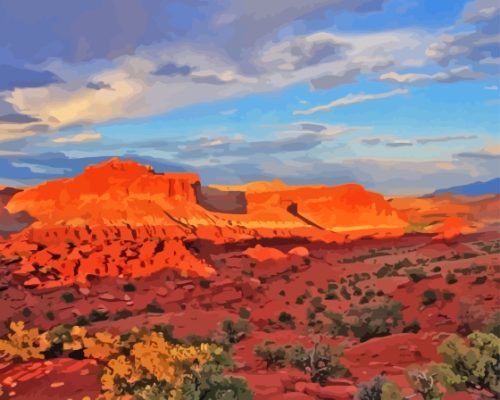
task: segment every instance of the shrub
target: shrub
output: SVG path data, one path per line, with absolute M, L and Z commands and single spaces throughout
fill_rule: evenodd
M 46 314 L 46 318 L 50 321 L 56 320 L 55 319 L 55 315 L 53 311 L 48 311 Z
M 349 324 L 345 323 L 341 314 L 329 311 L 325 311 L 324 314 L 325 317 L 331 321 L 327 328 L 329 334 L 334 337 L 341 336 L 347 336 L 349 329 Z
M 108 361 L 101 378 L 102 389 L 106 398 L 114 398 L 131 397 L 141 399 L 181 399 L 222 398 L 230 400 L 251 400 L 252 394 L 245 382 L 241 379 L 223 376 L 224 369 L 229 363 L 226 355 L 221 347 L 211 344 L 202 344 L 198 346 L 188 346 L 168 343 L 159 332 L 145 333 L 137 342 L 133 343 L 127 355 L 119 354 Z
M 310 300 L 310 303 L 316 313 L 318 313 L 323 312 L 326 308 L 326 307 L 323 303 L 322 305 L 322 301 L 321 297 L 315 297 Z
M 302 296 L 298 296 L 296 299 L 295 303 L 298 304 L 303 304 L 304 302 L 304 297 Z
M 113 318 L 113 320 L 117 320 L 124 319 L 131 317 L 133 314 L 130 310 L 126 309 L 122 309 L 122 310 L 117 311 Z
M 241 319 L 237 320 L 236 322 L 230 319 L 225 319 L 227 320 L 222 321 L 221 328 L 226 337 L 227 341 L 232 344 L 236 343 L 243 339 L 251 330 L 251 325 L 247 320 Z
M 476 331 L 467 336 L 467 342 L 456 335 L 454 335 L 445 340 L 438 348 L 438 352 L 442 356 L 444 363 L 433 366 L 442 384 L 449 388 L 457 390 L 462 390 L 466 387 L 484 389 L 496 395 L 500 395 L 500 382 L 498 372 L 500 341 L 498 337 L 490 333 L 484 333 Z
M 415 283 L 420 281 L 426 278 L 426 274 L 424 270 L 421 268 L 415 268 L 411 269 L 408 269 L 406 272 L 409 278 Z
M 275 368 L 282 368 L 285 366 L 286 356 L 286 351 L 284 347 L 278 346 L 272 346 L 272 342 L 267 342 L 262 345 L 256 346 L 254 350 L 255 354 L 264 361 L 266 362 L 266 369 Z
M 152 302 L 146 305 L 146 312 L 151 313 L 161 314 L 164 313 L 164 309 L 158 304 L 156 302 Z
M 239 312 L 239 317 L 243 319 L 249 319 L 250 315 L 250 311 L 246 308 L 244 307 L 240 307 Z
M 90 322 L 95 322 L 108 320 L 109 318 L 109 312 L 105 310 L 99 309 L 93 309 L 89 315 L 88 318 Z
M 73 302 L 75 299 L 75 298 L 73 294 L 69 292 L 66 292 L 62 294 L 61 297 L 64 302 L 69 303 Z
M 371 338 L 385 336 L 390 334 L 393 328 L 397 327 L 402 318 L 401 312 L 402 308 L 401 303 L 391 299 L 386 298 L 377 305 L 352 306 L 346 315 L 350 318 L 350 324 L 353 334 L 363 342 Z
M 442 294 L 444 300 L 448 301 L 452 301 L 455 298 L 456 294 L 452 292 L 445 290 L 444 290 Z
M 293 328 L 295 327 L 295 317 L 290 314 L 291 313 L 285 312 L 284 311 L 280 313 L 278 319 L 280 322 Z
M 487 276 L 479 276 L 475 278 L 475 280 L 471 283 L 477 285 L 484 284 L 487 280 Z
M 312 382 L 315 382 L 324 385 L 329 377 L 338 376 L 346 376 L 350 373 L 339 361 L 342 354 L 342 350 L 331 346 L 320 344 L 316 344 L 312 349 L 307 349 L 300 345 L 292 348 L 289 352 L 288 357 L 290 365 L 309 374 Z
M 126 292 L 134 292 L 136 289 L 135 285 L 131 283 L 127 283 L 123 285 L 123 290 Z
M 31 316 L 32 314 L 32 312 L 30 308 L 26 307 L 22 309 L 22 315 L 27 318 Z
M 359 385 L 358 390 L 354 397 L 355 400 L 403 400 L 404 398 L 401 393 L 399 387 L 395 384 L 389 381 L 382 375 L 378 375 L 369 381 Z
M 349 292 L 345 286 L 342 286 L 340 292 L 340 293 L 345 300 L 350 300 L 351 298 L 351 296 Z
M 409 368 L 406 372 L 406 376 L 407 380 L 417 394 L 421 395 L 424 400 L 438 400 L 442 398 L 443 394 L 437 387 L 436 374 L 425 369 L 415 368 Z
M 0 339 L 0 353 L 4 354 L 13 359 L 20 359 L 24 361 L 34 358 L 39 359 L 44 359 L 43 351 L 48 347 L 40 339 L 39 330 L 36 328 L 26 329 L 23 320 L 18 322 L 11 322 L 10 327 L 11 333 L 7 334 L 7 339 Z
M 422 304 L 427 306 L 430 305 L 434 304 L 437 300 L 437 293 L 435 290 L 431 289 L 428 289 L 424 291 L 422 297 Z
M 200 287 L 205 288 L 205 289 L 210 287 L 211 282 L 210 281 L 205 279 L 201 279 L 199 283 L 200 285 Z
M 419 324 L 418 320 L 413 320 L 413 321 L 409 323 L 404 326 L 403 331 L 405 333 L 416 333 L 420 331 L 421 329 L 420 322 Z

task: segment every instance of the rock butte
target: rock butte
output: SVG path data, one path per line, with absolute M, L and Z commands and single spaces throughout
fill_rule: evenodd
M 234 187 L 213 185 L 209 191 L 203 192 L 198 174 L 186 172 L 157 173 L 149 166 L 114 158 L 97 165 L 88 167 L 82 174 L 73 178 L 54 180 L 20 191 L 7 191 L 0 205 L 0 217 L 7 222 L 20 220 L 12 217 L 22 215 L 26 225 L 32 223 L 2 244 L 3 251 L 17 257 L 23 244 L 35 244 L 34 250 L 23 253 L 21 274 L 27 274 L 43 265 L 50 264 L 62 277 L 84 281 L 88 275 L 135 276 L 148 275 L 166 267 L 178 270 L 185 274 L 206 276 L 215 272 L 212 266 L 186 248 L 186 244 L 199 240 L 205 240 L 217 244 L 240 242 L 257 239 L 298 238 L 303 240 L 341 243 L 363 237 L 397 237 L 403 235 L 409 224 L 408 220 L 420 218 L 419 212 L 412 209 L 411 201 L 387 201 L 382 195 L 368 191 L 358 184 L 346 184 L 332 187 L 324 186 L 288 186 L 281 182 L 260 182 Z M 435 225 L 434 234 L 447 239 L 458 235 L 467 226 L 457 216 Z M 229 209 L 226 205 L 214 203 L 230 201 L 242 207 L 238 213 L 211 211 L 203 205 L 202 199 L 216 205 L 215 209 Z M 456 208 L 462 214 L 469 204 Z M 36 220 L 27 222 L 27 216 Z M 480 209 L 488 209 L 482 204 Z

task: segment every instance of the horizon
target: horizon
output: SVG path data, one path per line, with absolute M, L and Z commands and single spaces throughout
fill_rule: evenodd
M 33 1 L 19 2 L 8 0 L 0 4 L 0 184 L 19 187 L 31 186 L 47 180 L 79 175 L 84 167 L 114 156 L 152 164 L 160 171 L 196 171 L 204 184 L 232 185 L 277 179 L 291 185 L 359 183 L 368 189 L 390 195 L 427 194 L 445 188 L 495 179 L 500 169 L 499 4 L 490 0 L 429 1 L 375 0 L 304 1 L 284 2 L 173 1 L 84 3 L 71 6 L 61 0 L 52 0 L 43 6 Z M 50 22 L 40 16 L 50 10 Z

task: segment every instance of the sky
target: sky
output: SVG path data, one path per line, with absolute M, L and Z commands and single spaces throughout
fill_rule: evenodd
M 423 194 L 440 188 L 491 179 L 500 175 L 500 5 L 497 0 L 153 0 L 90 0 L 78 3 L 65 0 L 0 0 L 0 184 L 20 187 L 81 173 L 85 166 L 116 156 L 150 164 L 158 171 L 198 171 L 203 183 L 237 184 L 258 180 L 280 179 L 290 184 L 339 184 L 353 181 L 387 194 Z

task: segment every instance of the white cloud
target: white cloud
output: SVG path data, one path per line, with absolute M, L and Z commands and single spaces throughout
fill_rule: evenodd
M 403 89 L 399 88 L 391 91 L 374 94 L 357 94 L 359 95 L 350 94 L 342 98 L 333 101 L 325 105 L 316 106 L 306 110 L 298 110 L 293 112 L 293 115 L 309 115 L 314 114 L 320 112 L 329 112 L 334 108 L 349 105 L 370 101 L 379 100 L 387 98 L 394 96 L 401 95 L 409 93 L 408 89 Z
M 102 137 L 101 133 L 95 132 L 83 132 L 81 133 L 69 136 L 58 137 L 51 140 L 54 143 L 62 144 L 63 143 L 81 143 L 100 140 Z
M 484 88 L 485 90 L 496 91 L 499 89 L 497 85 L 488 85 L 490 86 L 485 86 Z
M 379 77 L 380 80 L 385 81 L 389 81 L 399 83 L 404 83 L 408 84 L 424 82 L 432 82 L 451 83 L 463 80 L 473 80 L 482 78 L 484 74 L 473 71 L 469 66 L 452 69 L 445 71 L 432 74 L 416 73 L 407 73 L 403 74 L 395 72 L 391 72 L 383 74 Z

